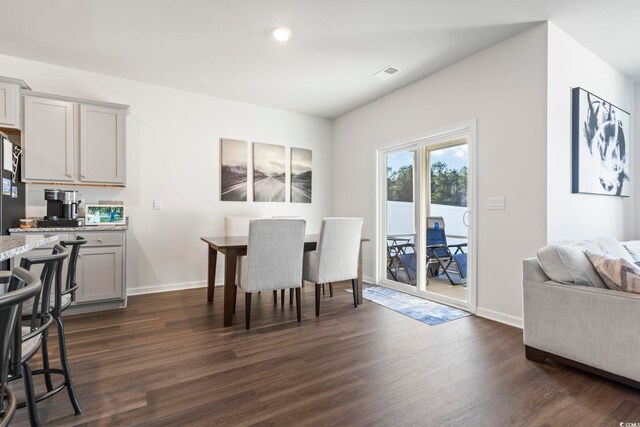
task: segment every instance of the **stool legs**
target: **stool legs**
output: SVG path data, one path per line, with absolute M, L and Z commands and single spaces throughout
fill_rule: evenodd
M 40 426 L 40 422 L 39 417 L 37 410 L 36 403 L 36 399 L 31 370 L 28 361 L 21 364 L 22 375 L 24 384 L 25 394 L 25 402 L 28 410 L 29 418 L 30 423 L 32 427 L 36 426 Z
M 42 337 L 41 354 L 42 352 L 43 368 L 44 374 L 47 391 L 52 391 L 53 387 L 50 371 L 49 373 L 50 367 L 48 353 L 48 329 L 43 333 Z
M 76 396 L 66 352 L 66 344 L 64 334 L 64 327 L 62 321 L 59 317 L 53 317 L 56 323 L 58 334 L 60 358 L 61 360 L 63 373 L 68 394 L 75 413 L 77 415 L 81 414 L 82 410 Z

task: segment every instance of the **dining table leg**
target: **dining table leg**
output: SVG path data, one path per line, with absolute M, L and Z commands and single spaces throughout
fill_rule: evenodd
M 362 305 L 363 301 L 363 290 L 362 267 L 362 256 L 363 250 L 362 246 L 363 244 L 364 243 L 360 242 L 360 246 L 358 258 L 358 262 L 357 291 L 357 303 Z
M 238 252 L 232 249 L 228 249 L 225 253 L 224 289 L 224 321 L 223 323 L 224 327 L 232 327 L 234 302 L 236 290 L 236 282 L 235 284 Z
M 216 274 L 217 252 L 218 251 L 209 246 L 208 251 L 208 271 L 207 294 L 207 301 L 213 304 L 214 298 L 215 278 Z

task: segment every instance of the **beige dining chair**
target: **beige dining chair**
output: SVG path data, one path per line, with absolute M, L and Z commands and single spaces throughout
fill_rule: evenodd
M 363 218 L 324 218 L 319 241 L 315 251 L 305 252 L 304 257 L 303 280 L 315 283 L 316 316 L 319 316 L 320 308 L 320 289 L 322 284 L 347 280 L 351 280 L 354 300 L 354 307 L 357 307 L 357 287 L 356 282 L 358 275 L 358 262 L 363 222 Z
M 306 221 L 299 219 L 259 219 L 250 221 L 247 255 L 238 258 L 237 286 L 245 292 L 246 329 L 250 329 L 251 301 L 252 293 L 263 291 L 294 288 L 296 298 L 297 320 L 301 322 L 300 288 L 302 284 L 302 267 L 305 235 Z

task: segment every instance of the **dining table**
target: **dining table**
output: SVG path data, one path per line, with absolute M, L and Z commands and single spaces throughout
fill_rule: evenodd
M 207 301 L 213 304 L 217 262 L 217 256 L 219 252 L 225 256 L 224 267 L 224 283 L 223 326 L 228 327 L 232 326 L 236 291 L 236 270 L 238 257 L 243 256 L 247 254 L 248 236 L 232 237 L 201 237 L 201 240 L 205 242 L 208 246 L 208 268 L 207 291 Z M 358 260 L 357 293 L 357 298 L 358 304 L 362 304 L 362 244 L 370 240 L 366 238 L 361 238 Z M 320 237 L 320 234 L 305 234 L 304 251 L 311 251 L 315 250 Z

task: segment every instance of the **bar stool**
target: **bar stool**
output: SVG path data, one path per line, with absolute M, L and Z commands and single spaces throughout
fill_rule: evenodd
M 8 426 L 11 422 L 17 408 L 16 397 L 8 386 L 9 368 L 8 364 L 10 351 L 19 313 L 24 302 L 32 298 L 41 291 L 42 283 L 36 275 L 17 266 L 9 277 L 5 277 L 9 283 L 5 283 L 3 276 L 3 285 L 8 285 L 6 292 L 0 295 L 0 427 Z
M 48 354 L 46 350 L 46 344 L 48 337 L 48 330 L 54 318 L 50 315 L 52 287 L 54 278 L 60 278 L 58 272 L 69 255 L 69 251 L 60 245 L 56 244 L 51 255 L 36 257 L 26 257 L 21 260 L 21 267 L 29 271 L 33 265 L 42 265 L 42 271 L 40 277 L 42 284 L 42 289 L 40 293 L 36 294 L 33 300 L 23 304 L 22 315 L 23 321 L 28 321 L 28 326 L 16 327 L 14 343 L 11 353 L 10 375 L 9 382 L 22 378 L 24 383 L 25 393 L 25 402 L 19 403 L 18 408 L 26 406 L 29 412 L 29 419 L 32 426 L 40 425 L 36 402 L 52 396 L 67 387 L 71 398 L 73 394 L 73 388 L 68 386 L 70 379 L 65 370 L 53 369 L 49 367 Z M 47 383 L 48 392 L 36 398 L 32 376 L 44 374 L 46 381 L 50 381 L 50 374 L 63 374 L 66 380 L 58 387 L 50 389 Z M 31 370 L 29 362 L 41 349 L 44 368 L 39 370 Z
M 71 248 L 69 258 L 67 269 L 67 274 L 64 287 L 60 292 L 56 292 L 54 304 L 52 312 L 54 319 L 59 319 L 62 313 L 68 308 L 75 299 L 75 294 L 78 288 L 78 285 L 76 281 L 76 270 L 80 247 L 88 242 L 83 236 L 77 236 L 76 240 L 71 240 L 61 241 L 60 244 L 66 248 Z M 56 323 L 60 323 L 60 327 L 62 325 L 61 321 L 56 320 Z M 58 332 L 60 332 L 62 328 L 58 328 Z
M 50 313 L 53 317 L 57 330 L 59 354 L 63 370 L 52 370 L 48 365 L 48 355 L 46 359 L 47 363 L 45 367 L 45 371 L 50 371 L 50 373 L 45 372 L 45 381 L 48 392 L 53 391 L 53 386 L 51 380 L 51 373 L 60 373 L 64 375 L 65 381 L 70 399 L 76 415 L 80 414 L 82 411 L 76 396 L 70 371 L 66 348 L 66 343 L 62 318 L 62 313 L 70 307 L 75 298 L 75 294 L 78 288 L 76 280 L 76 269 L 80 246 L 86 244 L 87 240 L 81 236 L 77 236 L 76 240 L 71 240 L 61 241 L 60 245 L 65 248 L 71 248 L 68 261 L 66 277 L 63 288 L 62 283 L 62 268 L 59 268 L 56 273 L 54 300 L 50 307 Z M 43 352 L 48 353 L 46 338 L 43 342 Z

